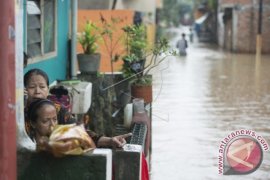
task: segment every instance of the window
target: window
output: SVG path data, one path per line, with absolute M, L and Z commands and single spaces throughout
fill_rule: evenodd
M 27 0 L 27 53 L 31 58 L 29 59 L 30 63 L 37 62 L 56 55 L 56 0 Z

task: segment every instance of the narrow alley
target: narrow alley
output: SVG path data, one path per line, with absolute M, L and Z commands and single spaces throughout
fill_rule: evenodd
M 256 65 L 255 59 L 255 55 L 239 54 L 233 54 L 220 50 L 216 46 L 197 42 L 196 39 L 193 43 L 189 43 L 186 57 L 171 57 L 153 72 L 154 78 L 154 100 L 152 105 L 153 111 L 153 141 L 152 168 L 151 175 L 153 180 L 194 180 L 235 179 L 270 179 L 269 168 L 270 170 L 270 158 L 269 151 L 264 151 L 262 163 L 256 171 L 248 175 L 226 176 L 219 175 L 218 163 L 219 147 L 221 142 L 226 136 L 232 132 L 243 129 L 247 129 L 252 130 L 263 137 L 269 144 L 270 132 L 269 124 L 270 114 L 270 70 L 270 65 L 269 56 L 262 56 L 261 65 Z M 181 37 L 182 30 L 173 29 L 177 34 L 171 41 L 172 47 L 175 47 L 176 41 Z

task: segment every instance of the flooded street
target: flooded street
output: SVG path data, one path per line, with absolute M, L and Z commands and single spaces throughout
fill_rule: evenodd
M 270 143 L 270 60 L 270 56 L 263 56 L 260 65 L 256 64 L 255 59 L 255 55 L 235 54 L 227 53 L 219 49 L 215 46 L 196 42 L 189 43 L 188 54 L 186 57 L 171 57 L 153 72 L 154 82 L 153 120 L 152 122 L 153 134 L 152 167 L 151 176 L 152 180 L 187 180 L 246 179 L 258 180 L 270 179 L 270 151 L 263 151 L 263 160 L 260 167 L 253 173 L 246 175 L 223 176 L 218 174 L 218 165 L 219 147 L 221 142 L 229 133 L 242 129 L 249 129 L 254 131 L 265 139 Z M 176 43 L 180 35 L 180 34 L 170 42 L 174 48 Z

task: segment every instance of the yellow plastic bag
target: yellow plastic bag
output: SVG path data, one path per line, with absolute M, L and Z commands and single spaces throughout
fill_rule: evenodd
M 96 148 L 95 144 L 89 135 L 88 135 L 83 126 L 79 126 L 75 124 L 72 124 L 68 125 L 57 125 L 52 132 L 52 133 L 49 139 L 49 144 L 52 150 L 52 152 L 55 156 L 60 157 L 66 155 L 79 155 L 84 153 L 85 152 L 92 150 Z

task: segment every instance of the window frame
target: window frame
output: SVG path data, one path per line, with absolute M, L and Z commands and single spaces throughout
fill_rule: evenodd
M 46 53 L 44 53 L 44 13 L 44 3 L 46 3 L 46 0 L 40 0 L 40 12 L 41 10 L 40 17 L 40 32 L 41 44 L 41 54 L 34 57 L 30 57 L 28 60 L 28 64 L 30 64 L 40 62 L 57 56 L 58 48 L 57 43 L 57 39 L 58 35 L 57 30 L 58 19 L 57 12 L 57 1 L 53 0 L 54 6 L 54 46 L 54 50 L 50 52 Z M 26 24 L 25 28 L 26 36 L 25 47 L 25 51 L 28 52 L 28 19 L 27 4 L 28 0 L 27 0 L 26 1 L 26 13 L 25 20 Z M 29 0 L 30 1 L 32 0 Z

